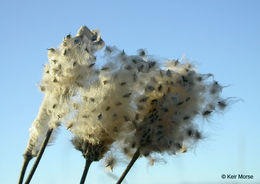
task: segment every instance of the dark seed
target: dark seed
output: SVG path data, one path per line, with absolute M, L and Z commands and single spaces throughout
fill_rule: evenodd
M 40 89 L 42 92 L 46 90 L 47 89 L 43 86 L 40 86 Z
M 127 70 L 131 70 L 133 68 L 129 65 L 128 65 L 124 68 Z
M 177 59 L 174 63 L 174 66 L 176 66 L 180 63 L 179 62 Z
M 120 102 L 118 102 L 114 105 L 119 106 L 123 104 Z
M 105 51 L 111 53 L 112 51 L 112 49 L 108 46 L 106 46 Z
M 146 102 L 147 101 L 149 97 L 145 97 L 141 99 L 140 98 L 139 102 Z
M 202 81 L 202 77 L 197 77 L 197 79 L 200 83 Z
M 188 116 L 185 116 L 184 115 L 183 120 L 187 120 L 191 117 Z
M 148 157 L 150 153 L 151 152 L 145 152 L 143 155 L 146 157 Z M 148 145 L 150 143 L 149 141 Z
M 190 138 L 193 134 L 193 131 L 189 129 L 187 132 L 187 134 Z
M 161 136 L 156 140 L 160 141 L 163 137 L 164 136 Z
M 163 77 L 163 72 L 164 71 L 160 70 L 160 76 Z
M 151 92 L 152 91 L 155 89 L 153 86 L 147 86 L 146 89 Z
M 52 60 L 52 61 L 55 65 L 57 62 L 57 60 Z
M 188 102 L 190 99 L 190 97 L 187 97 L 185 101 Z
M 188 82 L 187 78 L 185 76 L 181 76 L 183 81 L 184 82 Z
M 86 118 L 85 119 L 89 117 L 88 115 L 83 115 L 82 118 Z
M 106 71 L 110 69 L 108 67 L 104 67 L 100 69 L 103 71 Z
M 170 70 L 167 70 L 166 74 L 168 77 L 172 77 L 172 74 Z
M 197 139 L 201 139 L 201 135 L 200 132 L 196 131 L 195 134 L 195 138 Z
M 183 104 L 185 102 L 182 101 L 177 104 L 179 106 Z
M 177 149 L 181 149 L 182 147 L 180 143 L 176 143 L 174 144 Z
M 97 34 L 96 34 L 92 36 L 91 41 L 93 41 L 93 42 L 97 40 Z
M 225 101 L 220 101 L 219 100 L 218 105 L 220 108 L 225 108 L 227 105 Z
M 134 148 L 135 148 L 136 144 L 137 143 L 132 143 L 131 147 Z
M 142 65 L 138 67 L 138 70 L 139 72 L 143 70 L 144 66 L 143 63 Z
M 124 95 L 123 94 L 123 98 L 127 98 L 131 96 L 130 95 L 133 93 L 128 93 Z
M 168 87 L 167 90 L 168 93 L 172 92 L 171 91 L 170 87 Z
M 139 120 L 139 114 L 136 114 L 135 116 L 135 120 Z
M 143 50 L 142 49 L 139 53 L 140 56 L 145 56 L 145 51 Z
M 124 120 L 127 121 L 131 120 L 126 116 L 124 116 Z
M 67 55 L 67 51 L 69 50 L 65 49 L 63 53 L 64 56 Z
M 158 88 L 158 91 L 161 91 L 162 89 L 162 85 L 160 84 Z
M 74 42 L 74 44 L 78 44 L 79 43 L 79 39 L 75 39 Z
M 135 65 L 137 62 L 134 58 L 132 61 Z
M 126 82 L 121 82 L 120 85 L 122 86 L 126 84 Z
M 90 68 L 94 66 L 96 64 L 94 63 L 90 64 L 88 67 Z
M 207 110 L 203 112 L 203 116 L 205 116 L 209 115 L 212 111 Z
M 105 110 L 107 111 L 110 110 L 110 106 L 107 106 Z
M 155 104 L 159 101 L 157 99 L 153 99 L 151 102 L 151 105 Z
M 50 50 L 48 51 L 55 52 L 55 49 L 53 48 L 51 48 L 47 50 Z
M 163 112 L 168 112 L 168 108 L 163 108 L 163 110 L 162 108 Z
M 98 117 L 99 120 L 103 119 L 102 118 L 102 114 L 99 114 Z
M 125 56 L 125 51 L 123 49 L 121 53 L 120 52 L 121 56 Z
M 115 114 L 114 112 L 113 117 L 116 118 L 117 116 L 116 112 Z
M 128 148 L 123 148 L 123 152 L 126 154 L 130 153 L 129 152 Z
M 149 62 L 149 68 L 151 68 L 155 66 L 156 62 L 154 60 L 153 62 Z

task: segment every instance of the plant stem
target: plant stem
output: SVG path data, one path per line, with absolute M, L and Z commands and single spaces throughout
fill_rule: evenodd
M 139 147 L 133 156 L 132 159 L 123 173 L 119 179 L 116 184 L 121 184 L 121 183 L 131 168 L 140 155 L 140 150 Z
M 90 166 L 92 162 L 91 160 L 86 159 L 85 166 L 81 179 L 80 184 L 84 184 L 88 171 Z
M 42 145 L 37 155 L 37 157 L 33 165 L 28 177 L 27 176 L 27 181 L 26 179 L 25 184 L 29 184 L 39 163 L 42 156 L 47 145 L 53 131 L 53 128 L 49 128 L 47 132 L 43 143 L 42 144 Z
M 24 160 L 22 168 L 20 174 L 18 184 L 22 184 L 23 182 L 24 176 L 28 165 L 30 161 L 33 157 L 32 156 L 24 155 Z

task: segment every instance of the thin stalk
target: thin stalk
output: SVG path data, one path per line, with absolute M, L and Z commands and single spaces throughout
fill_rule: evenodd
M 44 142 L 43 142 L 39 151 L 37 155 L 37 157 L 33 165 L 28 177 L 27 176 L 27 181 L 26 179 L 25 184 L 29 184 L 40 161 L 46 147 L 53 131 L 53 128 L 49 129 L 48 130 L 45 137 Z
M 86 177 L 90 166 L 92 162 L 93 161 L 91 161 L 87 159 L 86 159 L 85 163 L 85 167 L 81 178 L 80 184 L 84 184 L 85 182 Z
M 121 184 L 121 183 L 131 168 L 140 155 L 140 150 L 139 147 L 133 156 L 130 162 L 125 170 L 119 179 L 116 184 Z
M 24 160 L 22 168 L 20 174 L 18 184 L 22 184 L 23 182 L 24 176 L 28 165 L 30 161 L 33 157 L 31 156 L 24 155 Z

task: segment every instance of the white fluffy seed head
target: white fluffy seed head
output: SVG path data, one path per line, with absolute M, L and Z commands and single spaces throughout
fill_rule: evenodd
M 82 26 L 75 37 L 67 36 L 65 38 L 61 45 L 57 48 L 52 48 L 48 49 L 48 58 L 49 62 L 45 65 L 44 69 L 43 78 L 40 85 L 40 89 L 45 95 L 44 99 L 41 106 L 38 114 L 30 129 L 30 136 L 27 148 L 26 147 L 25 156 L 30 154 L 34 156 L 37 154 L 39 147 L 46 133 L 49 128 L 56 128 L 62 121 L 67 120 L 70 115 L 70 102 L 72 97 L 78 93 L 79 88 L 85 87 L 91 84 L 91 80 L 95 77 L 95 69 L 93 68 L 95 61 L 94 53 L 99 50 L 105 45 L 98 31 L 90 31 L 86 26 Z
M 133 99 L 137 107 L 136 114 L 134 134 L 132 134 L 132 138 L 125 139 L 125 142 L 129 149 L 140 147 L 142 155 L 148 156 L 154 152 L 161 153 L 166 152 L 170 154 L 182 153 L 186 152 L 188 148 L 193 147 L 196 142 L 201 139 L 202 136 L 196 125 L 194 120 L 199 116 L 208 117 L 217 109 L 217 106 L 225 105 L 221 100 L 220 95 L 222 88 L 217 82 L 208 80 L 211 74 L 205 75 L 199 74 L 192 64 L 188 63 L 182 64 L 177 61 L 172 60 L 167 63 L 165 67 L 159 67 L 147 72 L 141 72 L 137 73 L 137 77 L 139 80 L 139 89 L 135 99 Z

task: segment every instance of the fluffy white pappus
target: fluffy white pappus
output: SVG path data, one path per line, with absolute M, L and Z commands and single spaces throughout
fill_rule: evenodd
M 77 93 L 78 88 L 80 88 L 84 85 L 90 85 L 89 79 L 94 79 L 89 75 L 93 76 L 93 68 L 95 61 L 95 57 L 93 54 L 104 46 L 104 43 L 97 31 L 90 31 L 86 26 L 82 26 L 78 32 L 77 36 L 72 38 L 70 35 L 66 36 L 62 44 L 57 48 L 53 48 L 49 49 L 48 54 L 49 63 L 45 65 L 44 69 L 43 78 L 40 85 L 40 90 L 46 94 L 44 98 L 38 114 L 30 129 L 30 138 L 25 152 L 29 154 L 36 155 L 46 133 L 49 128 L 55 128 L 59 126 L 61 122 L 67 120 L 71 109 L 67 106 L 70 104 L 71 98 L 73 96 Z
M 36 155 L 43 140 L 49 128 L 55 128 L 59 126 L 61 121 L 68 117 L 69 111 L 68 105 L 71 97 L 76 94 L 77 88 L 81 87 L 80 83 L 83 77 L 86 81 L 87 74 L 92 72 L 95 61 L 95 57 L 93 54 L 98 50 L 102 49 L 104 43 L 97 31 L 90 31 L 86 26 L 82 26 L 78 32 L 77 36 L 73 38 L 68 34 L 59 48 L 53 48 L 49 49 L 48 54 L 49 63 L 45 65 L 44 70 L 43 78 L 39 89 L 46 94 L 44 98 L 38 114 L 30 129 L 30 136 L 28 145 L 25 151 L 25 155 Z
M 132 131 L 133 131 L 133 122 L 135 118 L 137 110 L 137 105 L 133 103 L 135 98 L 140 95 L 138 73 L 148 73 L 153 70 L 157 64 L 153 61 L 146 61 L 139 56 L 127 56 L 124 51 L 119 51 L 114 48 L 106 47 L 106 53 L 104 57 L 107 58 L 107 63 L 100 67 L 99 71 L 97 73 L 99 82 L 97 82 L 88 88 L 82 88 L 80 94 L 81 98 L 78 102 L 78 108 L 73 120 L 70 122 L 69 126 L 74 135 L 78 136 L 91 143 L 95 144 L 105 139 L 118 140 L 124 137 L 124 135 Z M 146 81 L 144 77 L 141 81 Z
M 99 50 L 103 48 L 104 44 L 103 40 L 101 39 L 98 31 L 90 31 L 86 26 L 82 26 L 75 37 L 71 37 L 70 35 L 66 36 L 64 40 L 61 45 L 57 48 L 53 48 L 49 49 L 48 54 L 49 63 L 45 65 L 43 79 L 40 87 L 43 92 L 54 92 L 59 93 L 69 88 L 74 89 L 78 87 L 83 87 L 83 81 L 86 85 L 86 79 L 91 78 L 96 60 L 94 53 Z
M 131 120 L 134 116 L 133 109 L 130 104 L 131 102 L 130 98 L 131 94 L 130 86 L 126 85 L 122 85 L 123 78 L 113 79 L 113 75 L 109 76 L 104 76 L 100 73 L 100 81 L 98 84 L 91 86 L 88 90 L 81 94 L 82 96 L 80 100 L 77 105 L 77 111 L 73 119 L 70 123 L 72 123 L 70 130 L 77 136 L 82 138 L 87 141 L 93 144 L 96 144 L 104 140 L 113 140 L 118 139 L 122 132 L 126 131 L 127 124 L 131 123 Z M 113 81 L 114 82 L 103 82 L 106 81 Z
M 144 86 L 143 85 L 144 90 L 136 100 L 138 117 L 135 121 L 136 125 L 135 132 L 132 136 L 132 138 L 125 139 L 126 147 L 133 149 L 139 148 L 143 156 L 148 156 L 152 153 L 164 153 L 173 154 L 186 152 L 189 148 L 194 146 L 202 136 L 195 123 L 194 119 L 199 116 L 210 116 L 215 110 L 216 105 L 222 105 L 220 95 L 222 87 L 215 81 L 209 81 L 207 80 L 211 75 L 206 76 L 198 73 L 192 64 L 188 63 L 182 64 L 173 60 L 168 63 L 168 67 L 164 67 L 161 71 L 156 70 L 146 73 L 146 77 L 142 77 Z
M 51 118 L 48 113 L 47 110 L 48 102 L 47 97 L 45 97 L 40 107 L 38 114 L 36 118 L 32 124 L 29 130 L 30 132 L 30 137 L 24 155 L 31 156 L 36 156 L 38 152 L 42 142 L 49 128 L 48 124 Z
M 107 169 L 111 172 L 113 172 L 114 169 L 117 164 L 118 160 L 117 159 L 114 155 L 110 153 L 110 154 L 105 155 L 104 164 L 104 165 L 106 168 Z

